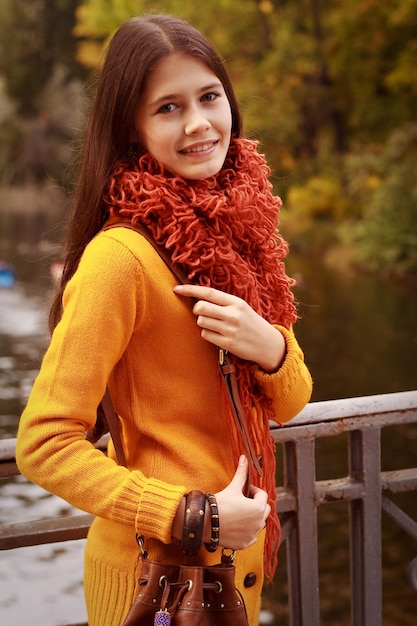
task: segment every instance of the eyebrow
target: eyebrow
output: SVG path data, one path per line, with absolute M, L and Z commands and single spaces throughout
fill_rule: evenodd
M 149 107 L 155 107 L 163 103 L 171 101 L 176 99 L 182 95 L 178 92 L 177 94 L 173 93 L 174 94 L 168 94 L 161 96 L 149 104 Z M 201 93 L 207 92 L 213 89 L 220 89 L 218 88 L 224 89 L 223 85 L 220 80 L 216 82 L 205 86 L 198 91 Z

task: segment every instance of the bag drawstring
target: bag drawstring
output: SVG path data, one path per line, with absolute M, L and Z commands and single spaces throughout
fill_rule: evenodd
M 171 626 L 171 620 L 181 603 L 186 592 L 191 590 L 193 585 L 193 581 L 189 579 L 183 582 L 177 582 L 171 583 L 166 576 L 161 576 L 159 583 L 163 590 L 161 601 L 161 606 L 160 610 L 156 612 L 154 619 L 154 626 Z M 203 583 L 203 590 L 210 590 L 217 593 L 221 593 L 223 588 L 220 581 L 212 581 L 214 582 Z M 173 598 L 170 606 L 168 606 L 171 591 L 175 591 L 176 589 L 177 591 Z
M 187 580 L 183 582 L 179 582 L 171 583 L 166 576 L 160 576 L 159 585 L 164 588 L 161 600 L 161 606 L 160 610 L 156 612 L 154 619 L 154 626 L 170 626 L 172 618 L 177 608 L 180 604 L 185 593 L 191 589 L 193 584 L 191 580 Z M 169 600 L 171 593 L 171 591 L 177 591 L 172 601 L 171 606 L 168 607 Z

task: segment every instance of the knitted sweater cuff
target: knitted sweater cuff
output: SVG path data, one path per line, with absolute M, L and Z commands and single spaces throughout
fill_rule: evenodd
M 293 331 L 279 325 L 274 325 L 283 335 L 285 339 L 287 348 L 285 357 L 283 362 L 276 372 L 270 373 L 266 373 L 257 366 L 254 370 L 254 375 L 268 396 L 272 398 L 275 412 L 278 422 L 285 422 L 293 418 L 305 405 L 310 400 L 312 388 L 312 383 L 311 376 L 304 362 L 304 355 L 297 341 Z
M 151 537 L 157 539 L 166 544 L 172 542 L 172 529 L 173 521 L 182 497 L 186 495 L 187 491 L 185 487 L 171 485 L 154 478 L 149 478 L 143 488 L 137 511 L 135 522 L 135 529 L 138 534 L 142 534 L 146 537 Z

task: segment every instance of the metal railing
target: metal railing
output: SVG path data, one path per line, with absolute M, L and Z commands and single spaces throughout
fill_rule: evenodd
M 411 518 L 389 498 L 390 494 L 409 492 L 417 489 L 417 467 L 390 471 L 381 471 L 381 431 L 384 427 L 417 422 L 417 390 L 383 395 L 310 403 L 298 416 L 283 428 L 271 424 L 271 431 L 276 441 L 283 449 L 283 485 L 277 488 L 277 505 L 282 525 L 282 542 L 286 541 L 290 625 L 295 626 L 320 626 L 319 559 L 317 529 L 317 510 L 320 505 L 335 501 L 348 502 L 350 525 L 351 621 L 354 626 L 382 626 L 382 554 L 381 521 L 383 511 L 417 541 L 417 522 Z M 93 519 L 88 514 L 76 516 L 10 524 L 0 526 L 0 550 L 84 538 Z M 322 480 L 316 480 L 315 444 L 318 438 L 334 436 L 347 433 L 349 468 L 347 477 Z M 0 478 L 19 474 L 14 459 L 16 440 L 0 440 Z M 417 557 L 409 565 L 409 583 L 417 590 Z
M 381 430 L 387 426 L 417 422 L 417 391 L 313 403 L 309 404 L 300 414 L 284 428 L 272 429 L 275 439 L 283 445 L 284 486 L 278 489 L 277 507 L 280 512 L 284 539 L 287 543 L 287 560 L 290 622 L 291 626 L 320 626 L 317 524 L 317 510 L 320 505 L 337 501 L 348 501 L 350 521 L 351 623 L 355 626 L 382 626 L 382 564 L 381 516 L 383 510 L 414 538 L 417 539 L 417 523 L 389 499 L 389 494 L 417 490 L 417 467 L 389 472 L 381 472 Z M 317 438 L 335 436 L 347 432 L 349 471 L 346 478 L 316 481 L 315 444 Z M 413 559 L 409 569 L 410 584 L 416 589 L 417 559 Z

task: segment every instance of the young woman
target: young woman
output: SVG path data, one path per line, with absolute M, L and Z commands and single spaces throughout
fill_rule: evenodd
M 156 15 L 131 19 L 120 28 L 110 43 L 88 123 L 72 220 L 69 227 L 64 274 L 51 311 L 52 339 L 20 423 L 16 458 L 23 475 L 96 517 L 87 538 L 84 582 L 90 626 L 121 625 L 134 597 L 141 561 L 135 539 L 136 532 L 144 536 L 151 560 L 208 564 L 219 562 L 220 549 L 210 553 L 202 543 L 195 557 L 185 556 L 182 543 L 185 502 L 190 491 L 214 493 L 220 517 L 220 547 L 238 550 L 235 562 L 237 585 L 245 600 L 250 625 L 257 625 L 264 570 L 269 578 L 274 571 L 279 540 L 279 524 L 275 509 L 275 460 L 268 420 L 284 422 L 295 416 L 311 398 L 311 379 L 292 329 L 296 314 L 290 281 L 281 262 L 288 248 L 277 232 L 280 200 L 272 195 L 268 167 L 253 142 L 241 138 L 241 114 L 224 64 L 203 36 L 190 25 L 172 17 Z M 234 356 L 240 395 L 254 447 L 263 460 L 263 479 L 255 478 L 248 498 L 243 493 L 249 467 L 218 370 L 218 348 Z M 118 465 L 112 444 L 106 457 L 87 440 L 84 433 L 95 426 L 97 408 L 108 385 L 120 421 L 128 468 Z M 123 222 L 143 224 L 194 284 L 179 286 L 174 276 L 144 236 L 123 226 Z M 203 542 L 213 540 L 209 512 L 204 517 Z

